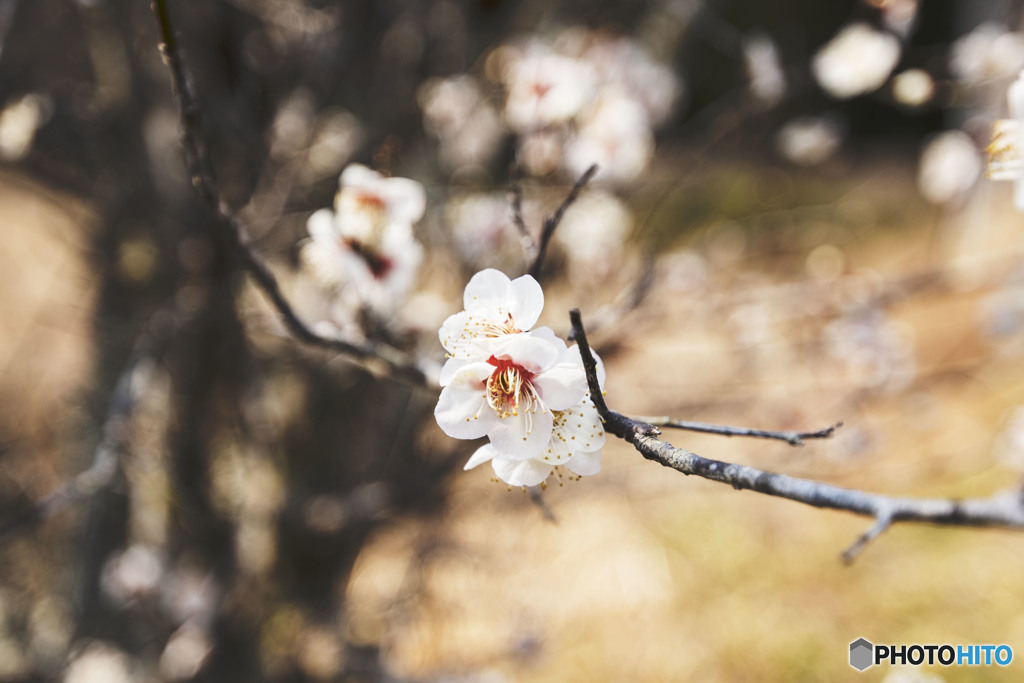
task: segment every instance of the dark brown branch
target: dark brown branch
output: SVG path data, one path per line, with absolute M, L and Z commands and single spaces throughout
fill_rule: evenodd
M 838 422 L 826 428 L 811 432 L 781 431 L 763 430 L 714 424 L 692 421 L 674 419 L 669 417 L 637 417 L 638 420 L 660 427 L 715 434 L 728 437 L 737 436 L 782 440 L 793 446 L 803 446 L 805 439 L 823 439 L 830 438 L 838 428 L 842 427 L 842 422 Z
M 530 268 L 529 272 L 534 278 L 538 278 L 546 253 L 548 245 L 556 229 L 560 223 L 566 211 L 575 201 L 582 190 L 598 170 L 598 166 L 594 164 L 589 167 L 575 182 L 565 199 L 552 215 L 545 220 L 540 237 L 536 256 Z
M 644 457 L 687 475 L 692 475 L 767 495 L 784 498 L 816 507 L 842 510 L 874 518 L 875 524 L 842 555 L 849 562 L 868 543 L 895 522 L 912 522 L 979 527 L 995 526 L 1024 528 L 1024 508 L 1019 491 L 1007 491 L 988 498 L 956 500 L 893 497 L 839 487 L 762 470 L 753 467 L 708 459 L 659 439 L 657 427 L 624 416 L 608 408 L 597 384 L 596 363 L 588 345 L 578 309 L 571 309 L 570 314 L 574 340 L 578 343 L 594 401 L 608 432 L 631 443 Z
M 357 360 L 381 362 L 392 376 L 417 384 L 427 384 L 426 375 L 410 357 L 387 345 L 371 343 L 361 344 L 318 335 L 300 318 L 283 293 L 275 276 L 262 256 L 253 249 L 246 225 L 238 215 L 221 197 L 202 133 L 201 112 L 173 30 L 166 0 L 154 0 L 152 7 L 161 31 L 161 51 L 169 70 L 178 101 L 182 130 L 182 141 L 192 183 L 203 200 L 216 215 L 223 234 L 247 271 L 278 312 L 289 332 L 302 343 L 340 352 Z

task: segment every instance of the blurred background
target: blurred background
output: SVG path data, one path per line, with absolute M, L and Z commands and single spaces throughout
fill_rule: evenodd
M 849 669 L 848 643 L 1006 643 L 1024 655 L 1024 601 L 1019 578 L 1024 536 L 1010 531 L 897 526 L 878 539 L 849 567 L 839 557 L 869 521 L 682 477 L 609 440 L 598 477 L 553 477 L 539 498 L 496 482 L 488 467 L 461 469 L 478 444 L 448 439 L 432 420 L 437 389 L 411 385 L 292 339 L 243 271 L 188 179 L 171 85 L 148 4 L 121 0 L 0 0 L 0 311 L 0 681 L 565 681 L 1018 680 L 1019 663 L 1003 668 Z M 816 430 L 843 420 L 836 437 L 801 447 L 674 431 L 665 439 L 705 456 L 844 486 L 902 496 L 982 497 L 1019 484 L 1024 463 L 1024 242 L 1011 184 L 983 179 L 992 122 L 1007 117 L 1006 90 L 1024 67 L 1021 3 L 1006 1 L 633 0 L 607 3 L 527 0 L 169 0 L 198 99 L 217 182 L 304 319 L 324 334 L 388 343 L 437 368 L 445 357 L 436 335 L 474 271 L 491 266 L 517 277 L 530 263 L 512 219 L 510 189 L 518 183 L 526 227 L 534 234 L 590 163 L 600 170 L 566 214 L 540 277 L 547 298 L 542 323 L 566 335 L 569 307 L 578 306 L 608 370 L 607 399 L 614 410 L 768 429 Z M 308 217 L 333 204 L 340 172 L 354 162 L 424 184 L 428 210 L 413 231 L 423 258 L 387 296 L 369 296 L 352 277 L 325 278 L 309 255 Z

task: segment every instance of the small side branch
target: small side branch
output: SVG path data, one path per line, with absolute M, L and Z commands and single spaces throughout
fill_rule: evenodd
M 513 163 L 510 169 L 511 183 L 511 205 L 513 217 L 513 222 L 520 236 L 524 249 L 531 259 L 535 259 L 538 247 L 527 229 L 523 215 L 522 202 L 522 181 L 521 170 L 517 163 Z
M 707 433 L 730 437 L 737 436 L 781 440 L 793 446 L 803 446 L 806 439 L 823 439 L 830 438 L 842 425 L 842 421 L 820 430 L 811 432 L 782 431 L 762 430 L 675 419 L 668 417 L 638 417 L 635 419 L 660 427 Z
M 173 86 L 177 96 L 182 129 L 182 141 L 193 185 L 203 200 L 216 215 L 223 234 L 246 269 L 280 315 L 288 331 L 302 343 L 340 352 L 359 361 L 381 362 L 392 376 L 417 384 L 427 384 L 426 375 L 412 358 L 387 345 L 371 343 L 361 344 L 318 335 L 298 315 L 282 291 L 276 277 L 264 259 L 252 246 L 249 233 L 244 222 L 221 197 L 220 191 L 215 179 L 202 132 L 200 109 L 174 33 L 166 0 L 154 0 L 152 7 L 161 31 L 161 52 L 170 71 Z
M 552 215 L 545 220 L 540 237 L 536 256 L 528 273 L 535 278 L 538 278 L 549 243 L 555 231 L 563 218 L 566 211 L 576 200 L 579 194 L 598 170 L 598 166 L 594 164 L 589 167 L 576 181 L 565 199 Z
M 791 500 L 815 507 L 841 510 L 873 518 L 876 523 L 843 553 L 844 560 L 851 561 L 868 543 L 896 522 L 912 522 L 975 527 L 1001 527 L 1024 528 L 1024 504 L 1018 491 L 1011 490 L 986 498 L 956 500 L 894 497 L 854 490 L 762 470 L 753 467 L 708 459 L 659 439 L 659 431 L 654 425 L 629 418 L 609 409 L 597 385 L 596 363 L 587 342 L 579 311 L 573 308 L 570 312 L 573 335 L 579 346 L 595 405 L 605 423 L 606 431 L 632 444 L 643 457 L 687 475 L 694 475 L 741 489 Z

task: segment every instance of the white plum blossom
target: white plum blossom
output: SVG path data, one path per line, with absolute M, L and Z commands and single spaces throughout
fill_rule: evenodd
M 414 281 L 424 249 L 413 236 L 412 227 L 423 215 L 425 208 L 425 195 L 422 185 L 415 181 L 402 178 L 387 178 L 363 165 L 351 164 L 341 174 L 333 212 L 329 209 L 322 209 L 311 215 L 307 223 L 307 229 L 312 239 L 303 250 L 303 258 L 325 284 L 341 288 L 350 285 L 361 303 L 380 310 L 389 310 L 401 302 Z
M 510 458 L 525 459 L 536 457 L 550 442 L 553 426 L 552 411 L 563 411 L 577 405 L 586 393 L 586 377 L 565 344 L 546 328 L 539 328 L 529 333 L 505 334 L 491 339 L 486 346 L 491 353 L 484 359 L 450 359 L 442 371 L 442 389 L 434 416 L 444 432 L 453 438 L 472 439 L 487 435 L 496 449 Z
M 595 90 L 597 75 L 593 66 L 586 62 L 559 54 L 538 43 L 531 43 L 525 50 L 521 57 L 508 65 L 505 80 L 508 91 L 505 110 L 506 118 L 510 127 L 517 132 L 526 132 L 571 119 L 593 98 Z
M 1015 82 L 1009 87 L 1007 96 L 1010 118 L 996 121 L 993 127 L 992 139 L 987 149 L 988 155 L 987 177 L 994 180 L 1014 180 L 1014 201 L 1016 209 L 1024 211 L 1024 155 L 1022 155 L 1022 129 L 1024 129 L 1024 71 Z
M 491 343 L 504 336 L 527 331 L 537 322 L 544 305 L 543 291 L 535 279 L 527 275 L 511 280 L 501 272 L 493 269 L 485 269 L 472 277 L 464 291 L 464 310 L 449 317 L 442 326 L 439 333 L 440 340 L 450 357 L 447 367 L 454 367 L 450 360 L 485 359 L 492 354 Z
M 639 102 L 629 97 L 619 89 L 607 88 L 582 121 L 577 132 L 565 147 L 565 166 L 573 176 L 580 176 L 593 164 L 598 164 L 598 170 L 594 180 L 620 184 L 634 180 L 648 165 L 654 150 L 654 135 L 650 128 L 646 111 Z
M 533 328 L 543 306 L 543 293 L 537 281 L 527 275 L 513 280 L 493 268 L 476 273 L 464 291 L 465 310 L 448 318 L 438 334 L 449 356 L 440 376 L 442 391 L 435 409 L 435 418 L 446 435 L 461 439 L 490 438 L 467 463 L 466 470 L 490 460 L 497 476 L 510 485 L 527 486 L 541 484 L 559 464 L 578 476 L 593 474 L 600 470 L 601 452 L 605 437 L 600 418 L 589 396 L 586 375 L 578 346 L 569 347 L 547 327 Z M 604 368 L 598 363 L 598 380 L 603 383 Z
M 963 201 L 982 173 L 981 156 L 972 138 L 961 130 L 950 130 L 940 134 L 930 141 L 924 149 L 921 156 L 918 174 L 918 186 L 921 193 L 928 201 L 937 204 L 956 204 Z
M 632 227 L 633 219 L 628 207 L 613 194 L 603 191 L 592 191 L 581 194 L 573 206 L 573 210 L 566 213 L 554 238 L 563 248 L 567 259 L 571 277 L 578 282 L 602 282 L 611 278 L 623 265 L 623 244 Z
M 479 84 L 467 74 L 445 79 L 433 79 L 424 84 L 416 94 L 423 113 L 424 127 L 439 140 L 441 156 L 450 167 L 459 168 L 469 165 L 487 163 L 497 151 L 506 129 L 497 111 L 485 97 Z
M 815 55 L 812 61 L 812 71 L 817 82 L 832 96 L 839 99 L 845 99 L 877 90 L 885 82 L 900 58 L 900 42 L 894 35 L 876 30 L 864 23 L 854 23 L 845 27 Z
M 983 22 L 970 32 L 961 37 L 954 42 L 951 50 L 950 67 L 955 76 L 962 81 L 972 84 L 978 84 L 987 80 L 1011 77 L 1024 67 L 1024 34 L 1010 31 L 1002 24 L 995 22 Z
M 467 471 L 489 460 L 499 479 L 512 486 L 535 486 L 543 483 L 558 466 L 563 466 L 574 474 L 581 476 L 593 475 L 600 471 L 605 434 L 599 414 L 590 397 L 586 396 L 578 405 L 563 411 L 553 411 L 553 423 L 551 439 L 538 456 L 526 459 L 510 457 L 500 451 L 490 443 L 481 446 L 464 466 Z

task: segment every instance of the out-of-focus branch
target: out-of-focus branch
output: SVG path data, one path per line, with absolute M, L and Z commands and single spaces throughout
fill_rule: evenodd
M 596 363 L 588 345 L 579 310 L 571 309 L 570 316 L 574 338 L 579 345 L 593 400 L 605 424 L 606 431 L 632 444 L 644 457 L 681 472 L 767 495 L 784 498 L 817 507 L 842 510 L 874 518 L 875 523 L 843 553 L 843 559 L 849 563 L 871 541 L 896 522 L 918 522 L 949 525 L 982 527 L 993 526 L 1024 528 L 1024 502 L 1019 491 L 1011 490 L 986 498 L 956 500 L 950 499 L 923 499 L 885 496 L 770 472 L 748 466 L 708 459 L 659 439 L 660 431 L 654 425 L 629 418 L 608 408 L 599 387 L 596 370 Z
M 357 343 L 319 335 L 301 319 L 283 293 L 275 276 L 262 256 L 254 250 L 245 223 L 222 198 L 213 171 L 202 132 L 201 111 L 178 45 L 169 13 L 166 0 L 154 0 L 152 7 L 161 31 L 161 50 L 177 96 L 182 129 L 182 141 L 192 183 L 203 200 L 215 213 L 223 233 L 244 267 L 278 312 L 290 333 L 302 343 L 340 352 L 359 361 L 382 363 L 390 375 L 415 384 L 428 384 L 427 376 L 414 359 L 392 347 L 377 343 Z
M 522 173 L 518 164 L 514 163 L 510 167 L 511 185 L 511 205 L 514 225 L 519 233 L 524 249 L 532 260 L 536 257 L 538 247 L 527 229 L 523 215 L 522 200 Z
M 135 344 L 128 361 L 116 384 L 102 429 L 102 436 L 89 467 L 61 485 L 55 490 L 37 501 L 28 509 L 0 524 L 0 539 L 20 529 L 31 527 L 52 517 L 63 510 L 107 487 L 112 483 L 119 469 L 121 455 L 126 449 L 138 396 L 147 389 L 141 379 L 146 367 L 160 352 L 175 323 L 171 315 L 161 311 L 153 317 Z
M 529 274 L 535 278 L 538 278 L 547 250 L 548 245 L 556 229 L 560 223 L 566 211 L 575 201 L 582 190 L 598 170 L 598 166 L 594 163 L 576 180 L 565 199 L 552 215 L 545 220 L 540 237 L 535 258 L 529 270 Z
M 781 431 L 763 430 L 675 419 L 668 417 L 645 417 L 639 416 L 635 419 L 654 426 L 713 434 L 727 437 L 738 436 L 782 440 L 793 446 L 803 446 L 805 439 L 821 439 L 830 438 L 836 430 L 842 426 L 842 422 L 838 422 L 826 428 L 811 432 Z

